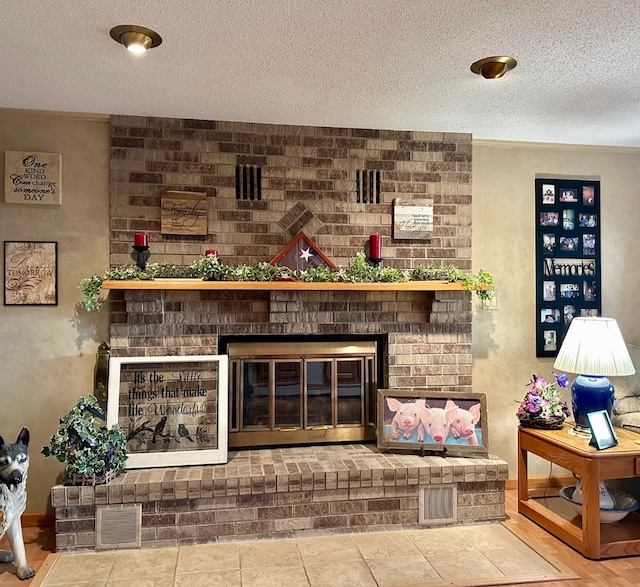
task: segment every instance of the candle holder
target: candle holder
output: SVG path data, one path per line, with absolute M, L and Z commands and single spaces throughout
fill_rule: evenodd
M 134 252 L 131 253 L 131 256 L 140 270 L 145 271 L 147 262 L 150 256 L 149 246 L 133 245 Z

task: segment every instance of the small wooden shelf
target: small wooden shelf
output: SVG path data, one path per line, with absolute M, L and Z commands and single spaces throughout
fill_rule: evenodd
M 456 282 L 434 281 L 420 281 L 381 283 L 310 282 L 292 281 L 267 281 L 263 282 L 249 281 L 205 281 L 198 279 L 177 279 L 129 280 L 107 280 L 103 282 L 102 288 L 108 290 L 228 290 L 251 291 L 468 291 L 463 285 Z

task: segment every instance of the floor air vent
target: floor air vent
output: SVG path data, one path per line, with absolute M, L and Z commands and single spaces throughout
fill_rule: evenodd
M 141 548 L 141 528 L 142 504 L 127 504 L 96 507 L 96 550 L 105 549 L 126 549 Z
M 441 485 L 422 488 L 419 493 L 419 525 L 425 525 L 452 524 L 457 522 L 457 488 L 455 484 L 449 485 Z

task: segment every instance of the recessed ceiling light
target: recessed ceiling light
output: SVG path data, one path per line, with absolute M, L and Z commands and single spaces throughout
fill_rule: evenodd
M 150 48 L 156 47 L 162 43 L 162 39 L 159 34 L 152 30 L 141 26 L 133 25 L 120 25 L 111 29 L 110 36 L 117 42 L 122 44 L 130 51 L 134 53 L 144 53 Z
M 471 66 L 471 71 L 482 76 L 486 79 L 495 79 L 499 78 L 512 69 L 516 67 L 517 61 L 511 57 L 505 56 L 493 56 L 474 62 Z

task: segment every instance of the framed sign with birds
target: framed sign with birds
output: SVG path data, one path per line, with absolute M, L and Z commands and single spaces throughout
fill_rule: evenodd
M 225 463 L 227 459 L 228 441 L 228 357 L 224 355 L 201 355 L 197 356 L 118 357 L 110 358 L 108 390 L 107 425 L 120 424 L 127 439 L 127 468 Z

